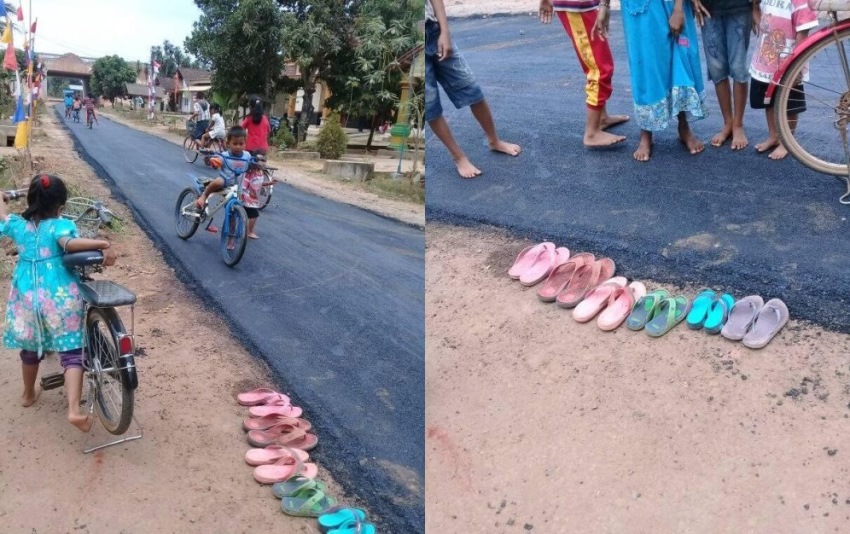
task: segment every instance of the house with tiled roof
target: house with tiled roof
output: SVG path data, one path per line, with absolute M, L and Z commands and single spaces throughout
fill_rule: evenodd
M 173 87 L 173 94 L 178 95 L 179 106 L 179 110 L 184 113 L 192 113 L 192 99 L 200 93 L 208 93 L 211 89 L 213 71 L 186 67 L 179 67 L 172 81 Z

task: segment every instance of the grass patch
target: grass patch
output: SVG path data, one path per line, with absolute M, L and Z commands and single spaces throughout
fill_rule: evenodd
M 399 200 L 421 204 L 425 204 L 425 189 L 419 185 L 410 183 L 410 181 L 404 178 L 397 180 L 390 178 L 374 178 L 364 183 L 363 187 L 368 190 L 376 193 L 381 197 Z

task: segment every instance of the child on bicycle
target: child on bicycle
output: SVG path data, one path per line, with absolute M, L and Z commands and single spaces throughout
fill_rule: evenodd
M 91 96 L 87 96 L 84 101 L 83 105 L 86 111 L 86 122 L 88 125 L 90 117 L 94 122 L 99 123 L 95 113 L 95 109 L 94 102 Z
M 60 178 L 50 175 L 39 175 L 31 181 L 27 194 L 27 207 L 21 215 L 8 215 L 4 204 L 0 202 L 0 234 L 14 240 L 18 251 L 18 260 L 11 284 L 6 313 L 6 328 L 3 340 L 7 348 L 20 349 L 24 387 L 21 402 L 24 407 L 32 406 L 38 396 L 35 385 L 40 362 L 46 352 L 58 352 L 65 376 L 65 386 L 68 403 L 68 421 L 83 432 L 90 430 L 92 422 L 88 415 L 79 412 L 83 380 L 82 356 L 84 320 L 84 308 L 80 293 L 80 281 L 74 273 L 63 266 L 62 257 L 64 253 L 88 250 L 102 250 L 104 254 L 104 265 L 113 265 L 116 259 L 107 240 L 79 238 L 74 222 L 60 217 L 68 195 L 66 186 Z
M 209 195 L 236 184 L 237 177 L 246 173 L 252 160 L 251 155 L 244 149 L 246 141 L 246 133 L 244 129 L 238 126 L 234 126 L 227 131 L 226 140 L 227 151 L 223 152 L 219 158 L 215 157 L 220 165 L 220 175 L 208 184 L 202 194 L 196 201 L 198 209 L 203 210 Z
M 79 95 L 74 96 L 73 109 L 74 120 L 79 121 L 79 113 L 81 109 L 82 105 Z
M 215 103 L 210 106 L 210 111 L 212 114 L 208 130 L 202 137 L 202 146 L 206 148 L 210 146 L 213 139 L 223 140 L 227 137 L 227 132 L 224 121 L 221 114 L 221 107 Z

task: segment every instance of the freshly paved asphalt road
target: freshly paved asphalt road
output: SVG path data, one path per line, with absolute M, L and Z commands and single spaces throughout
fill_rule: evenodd
M 276 185 L 272 204 L 263 211 L 256 228 L 262 239 L 249 243 L 244 258 L 234 270 L 223 265 L 219 253 L 219 238 L 201 229 L 186 242 L 175 234 L 174 209 L 178 193 L 192 181 L 191 175 L 215 175 L 199 161 L 188 165 L 177 145 L 102 118 L 93 130 L 66 121 L 82 153 L 126 199 L 140 222 L 184 280 L 207 301 L 220 309 L 249 348 L 268 362 L 284 387 L 303 408 L 321 441 L 314 455 L 350 492 L 362 498 L 382 518 L 387 532 L 424 532 L 424 232 L 347 205 L 336 203 L 284 185 Z
M 738 297 L 753 293 L 785 299 L 793 318 L 810 320 L 835 330 L 850 331 L 850 241 L 848 237 L 850 209 L 837 203 L 845 187 L 836 179 L 809 171 L 790 157 L 778 163 L 756 154 L 752 146 L 767 136 L 764 112 L 750 109 L 744 118 L 752 148 L 739 152 L 707 146 L 704 154 L 690 157 L 677 141 L 675 127 L 657 136 L 653 159 L 644 165 L 631 160 L 640 130 L 634 122 L 613 130 L 629 137 L 623 147 L 605 151 L 588 151 L 581 146 L 584 118 L 584 78 L 568 38 L 558 22 L 545 27 L 529 15 L 450 21 L 453 37 L 485 91 L 503 138 L 522 144 L 524 151 L 517 159 L 487 151 L 481 132 L 468 110 L 456 110 L 442 94 L 446 118 L 470 159 L 486 173 L 477 180 L 460 180 L 446 151 L 429 129 L 427 136 L 427 218 L 458 224 L 493 224 L 534 240 L 552 239 L 577 251 L 586 250 L 613 257 L 622 275 L 666 282 L 699 284 L 730 290 Z M 620 12 L 613 12 L 610 39 L 615 62 L 614 93 L 608 112 L 633 114 Z M 694 124 L 695 132 L 707 142 L 722 124 L 713 89 L 707 82 L 711 116 Z

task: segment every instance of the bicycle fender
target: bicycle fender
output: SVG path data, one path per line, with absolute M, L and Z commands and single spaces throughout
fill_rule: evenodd
M 829 26 L 822 28 L 808 36 L 805 40 L 795 47 L 793 51 L 782 63 L 779 68 L 774 74 L 765 95 L 765 104 L 770 104 L 775 91 L 786 71 L 793 61 L 809 48 L 822 41 L 829 38 L 834 37 L 834 34 L 850 27 L 850 19 L 839 22 L 839 23 L 833 26 Z

